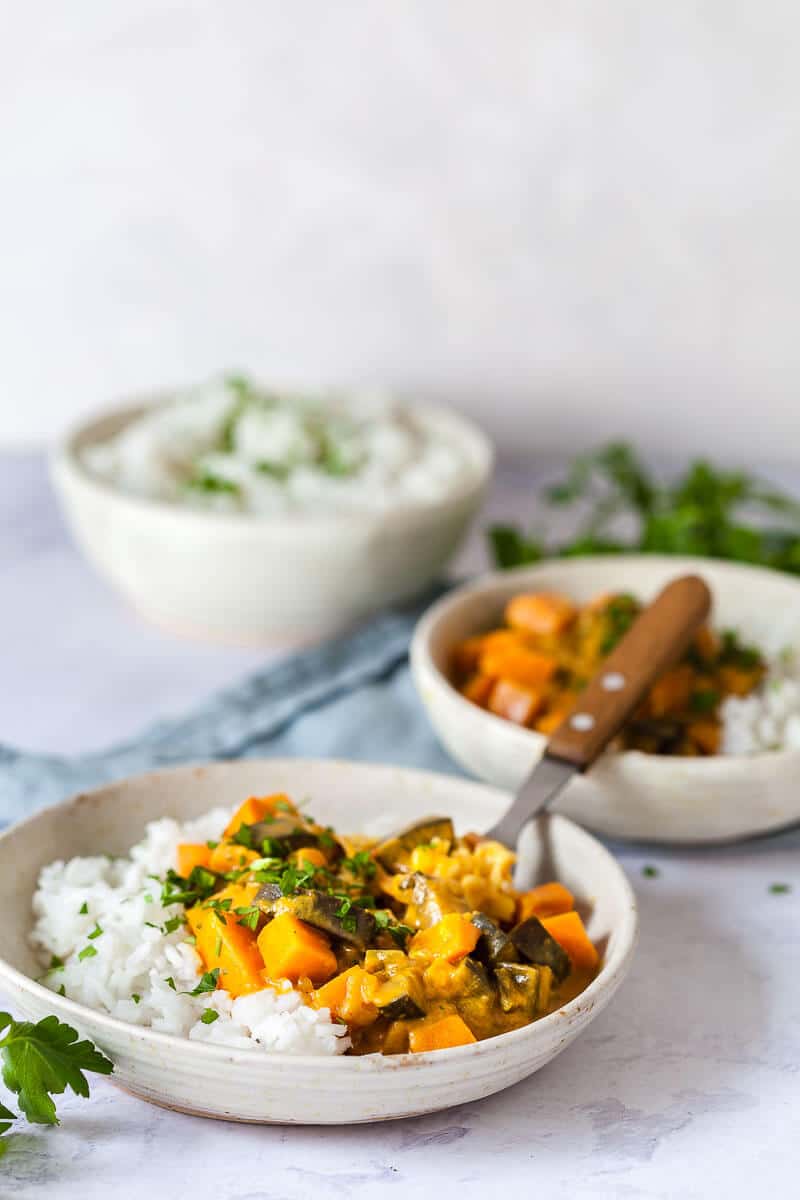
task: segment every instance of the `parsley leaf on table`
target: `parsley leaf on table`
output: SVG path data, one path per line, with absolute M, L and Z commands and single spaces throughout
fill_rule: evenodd
M 89 1086 L 84 1071 L 109 1075 L 113 1070 L 113 1064 L 88 1040 L 79 1040 L 77 1031 L 54 1016 L 45 1017 L 37 1023 L 14 1021 L 9 1013 L 0 1013 L 0 1032 L 5 1033 L 0 1042 L 3 1082 L 17 1096 L 19 1106 L 29 1121 L 42 1124 L 58 1124 L 53 1096 L 62 1093 L 69 1087 L 78 1095 L 88 1098 Z M 3 1126 L 0 1133 L 8 1129 L 7 1119 L 14 1119 L 14 1114 L 2 1107 Z

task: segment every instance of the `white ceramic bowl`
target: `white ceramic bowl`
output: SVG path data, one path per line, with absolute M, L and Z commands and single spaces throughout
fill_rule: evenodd
M 341 630 L 374 610 L 417 594 L 440 573 L 459 547 L 482 500 L 494 461 L 491 443 L 475 425 L 451 411 L 427 406 L 414 407 L 416 420 L 461 448 L 468 466 L 445 502 L 400 506 L 389 513 L 296 514 L 274 516 L 200 511 L 126 494 L 90 473 L 80 458 L 83 448 L 114 435 L 149 406 L 141 403 L 85 423 L 59 445 L 52 462 L 52 479 L 74 536 L 89 560 L 143 614 L 174 632 L 238 643 L 297 642 Z
M 116 1082 L 147 1100 L 203 1115 L 257 1122 L 336 1124 L 395 1118 L 433 1111 L 489 1095 L 535 1072 L 568 1045 L 608 1003 L 626 974 L 635 943 L 637 923 L 633 894 L 620 866 L 596 840 L 564 818 L 545 819 L 534 841 L 533 871 L 553 872 L 593 907 L 588 932 L 606 948 L 602 970 L 588 988 L 563 1008 L 527 1027 L 469 1046 L 419 1055 L 347 1057 L 285 1057 L 200 1043 L 132 1026 L 60 997 L 33 980 L 40 970 L 25 939 L 32 925 L 31 900 L 40 868 L 54 859 L 102 852 L 123 853 L 140 838 L 147 821 L 167 815 L 189 820 L 220 804 L 233 805 L 248 795 L 280 790 L 313 800 L 315 816 L 344 830 L 356 831 L 377 819 L 386 831 L 411 819 L 438 812 L 454 816 L 461 831 L 485 828 L 500 814 L 509 797 L 485 786 L 423 772 L 332 761 L 249 761 L 164 771 L 115 783 L 42 812 L 0 835 L 0 987 L 16 1013 L 35 1020 L 51 1012 L 75 1026 L 113 1059 Z
M 703 559 L 654 556 L 617 556 L 548 561 L 537 566 L 492 574 L 449 593 L 420 619 L 412 645 L 412 666 L 416 687 L 442 743 L 457 761 L 478 776 L 504 788 L 517 789 L 543 752 L 546 738 L 485 711 L 462 697 L 447 679 L 453 647 L 466 636 L 499 625 L 506 601 L 515 593 L 540 589 L 562 592 L 581 602 L 608 591 L 628 591 L 648 601 L 673 577 L 688 572 L 700 574 L 713 590 L 714 604 L 712 620 L 717 628 L 733 628 L 771 655 L 789 645 L 800 646 L 800 582 L 778 572 Z M 671 843 L 716 843 L 774 831 L 800 820 L 800 751 L 790 750 L 747 756 L 720 756 L 696 759 L 649 755 L 636 751 L 606 754 L 587 775 L 571 782 L 554 808 L 599 833 L 613 837 Z

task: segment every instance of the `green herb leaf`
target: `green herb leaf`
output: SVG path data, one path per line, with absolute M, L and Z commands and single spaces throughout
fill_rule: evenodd
M 88 945 L 79 952 L 78 957 L 79 960 L 84 960 L 96 956 L 98 952 L 97 949 L 94 945 Z
M 790 884 L 782 882 L 775 882 L 769 885 L 769 892 L 772 894 L 786 894 L 792 891 Z
M 257 927 L 261 915 L 261 911 L 257 905 L 237 907 L 234 911 L 238 919 L 238 923 L 254 931 Z
M 185 994 L 195 996 L 214 991 L 217 987 L 220 973 L 220 968 L 214 968 L 213 970 L 203 974 L 200 980 L 195 988 Z
M 655 866 L 647 864 L 643 866 L 641 872 L 642 876 L 646 878 L 657 878 L 660 874 L 659 869 Z
M 210 1008 L 206 1008 L 200 1018 L 201 1022 L 205 1024 L 210 1024 L 216 1021 L 220 1014 L 215 1010 Z
M 79 915 L 84 915 L 88 914 L 88 902 L 84 901 L 79 910 Z
M 165 978 L 164 982 L 174 991 L 176 991 L 176 985 L 173 977 L 171 976 Z
M 95 928 L 87 935 L 89 940 L 93 940 L 101 936 L 103 932 L 103 930 L 97 922 L 96 923 Z
M 20 1109 L 32 1123 L 58 1124 L 52 1095 L 63 1093 L 69 1086 L 77 1095 L 88 1097 L 89 1088 L 84 1071 L 109 1074 L 113 1071 L 113 1064 L 88 1041 L 79 1041 L 76 1030 L 51 1015 L 36 1023 L 15 1022 L 9 1013 L 0 1013 L 0 1030 L 6 1031 L 0 1043 L 3 1066 L 3 1079 L 6 1086 L 17 1095 Z
M 140 994 L 136 993 L 132 993 L 131 998 L 135 1004 L 139 1004 L 141 1000 Z
M 743 472 L 718 470 L 705 460 L 695 460 L 674 484 L 662 486 L 650 474 L 630 446 L 615 442 L 574 460 L 566 478 L 545 492 L 550 504 L 582 506 L 583 520 L 575 536 L 566 542 L 550 544 L 528 536 L 514 525 L 496 525 L 487 532 L 495 563 L 502 568 L 514 567 L 552 556 L 631 552 L 698 555 L 754 563 L 800 575 L 800 502 L 761 483 Z M 623 537 L 617 534 L 620 519 L 631 529 Z

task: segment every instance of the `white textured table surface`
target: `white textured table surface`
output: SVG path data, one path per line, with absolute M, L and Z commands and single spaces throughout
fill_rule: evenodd
M 62 1098 L 60 1129 L 29 1128 L 14 1136 L 0 1167 L 0 1197 L 17 1200 L 76 1200 L 97 1196 L 241 1200 L 457 1195 L 483 1200 L 500 1187 L 512 1194 L 662 1200 L 795 1195 L 800 1164 L 796 1124 L 800 1079 L 800 833 L 730 850 L 680 853 L 624 848 L 619 852 L 641 902 L 642 936 L 632 975 L 612 1005 L 573 1046 L 540 1073 L 506 1093 L 438 1115 L 372 1127 L 305 1129 L 215 1123 L 162 1111 L 119 1092 L 105 1080 L 93 1082 L 91 1101 Z M 0 663 L 0 740 L 32 748 L 73 750 L 98 745 L 191 702 L 263 661 L 263 654 L 176 642 L 140 623 L 90 574 L 66 541 L 37 456 L 0 459 Z M 522 479 L 507 476 L 491 505 L 500 514 L 524 493 Z M 482 554 L 475 540 L 461 563 L 479 566 Z M 795 883 L 791 894 L 770 894 L 773 880 Z M 659 866 L 657 878 L 642 877 L 645 862 Z

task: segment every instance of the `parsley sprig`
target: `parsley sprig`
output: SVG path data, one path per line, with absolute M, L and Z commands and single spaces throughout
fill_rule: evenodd
M 88 1040 L 78 1040 L 77 1030 L 53 1016 L 45 1017 L 37 1023 L 15 1021 L 9 1013 L 0 1011 L 0 1052 L 3 1080 L 7 1088 L 16 1095 L 20 1110 L 30 1122 L 50 1125 L 58 1123 L 53 1096 L 64 1093 L 68 1086 L 78 1096 L 89 1097 L 89 1087 L 85 1071 L 108 1075 L 113 1071 L 113 1064 Z M 5 1134 L 19 1117 L 4 1105 L 0 1105 L 0 1135 Z M 2 1153 L 7 1143 L 0 1143 Z
M 536 562 L 545 557 L 635 552 L 705 556 L 761 565 L 800 574 L 800 502 L 743 472 L 718 470 L 705 460 L 695 460 L 675 483 L 664 485 L 653 476 L 630 446 L 618 441 L 575 459 L 564 480 L 547 490 L 546 499 L 551 505 L 583 507 L 583 519 L 575 537 L 555 545 L 512 524 L 494 526 L 488 532 L 496 565 L 506 568 Z

